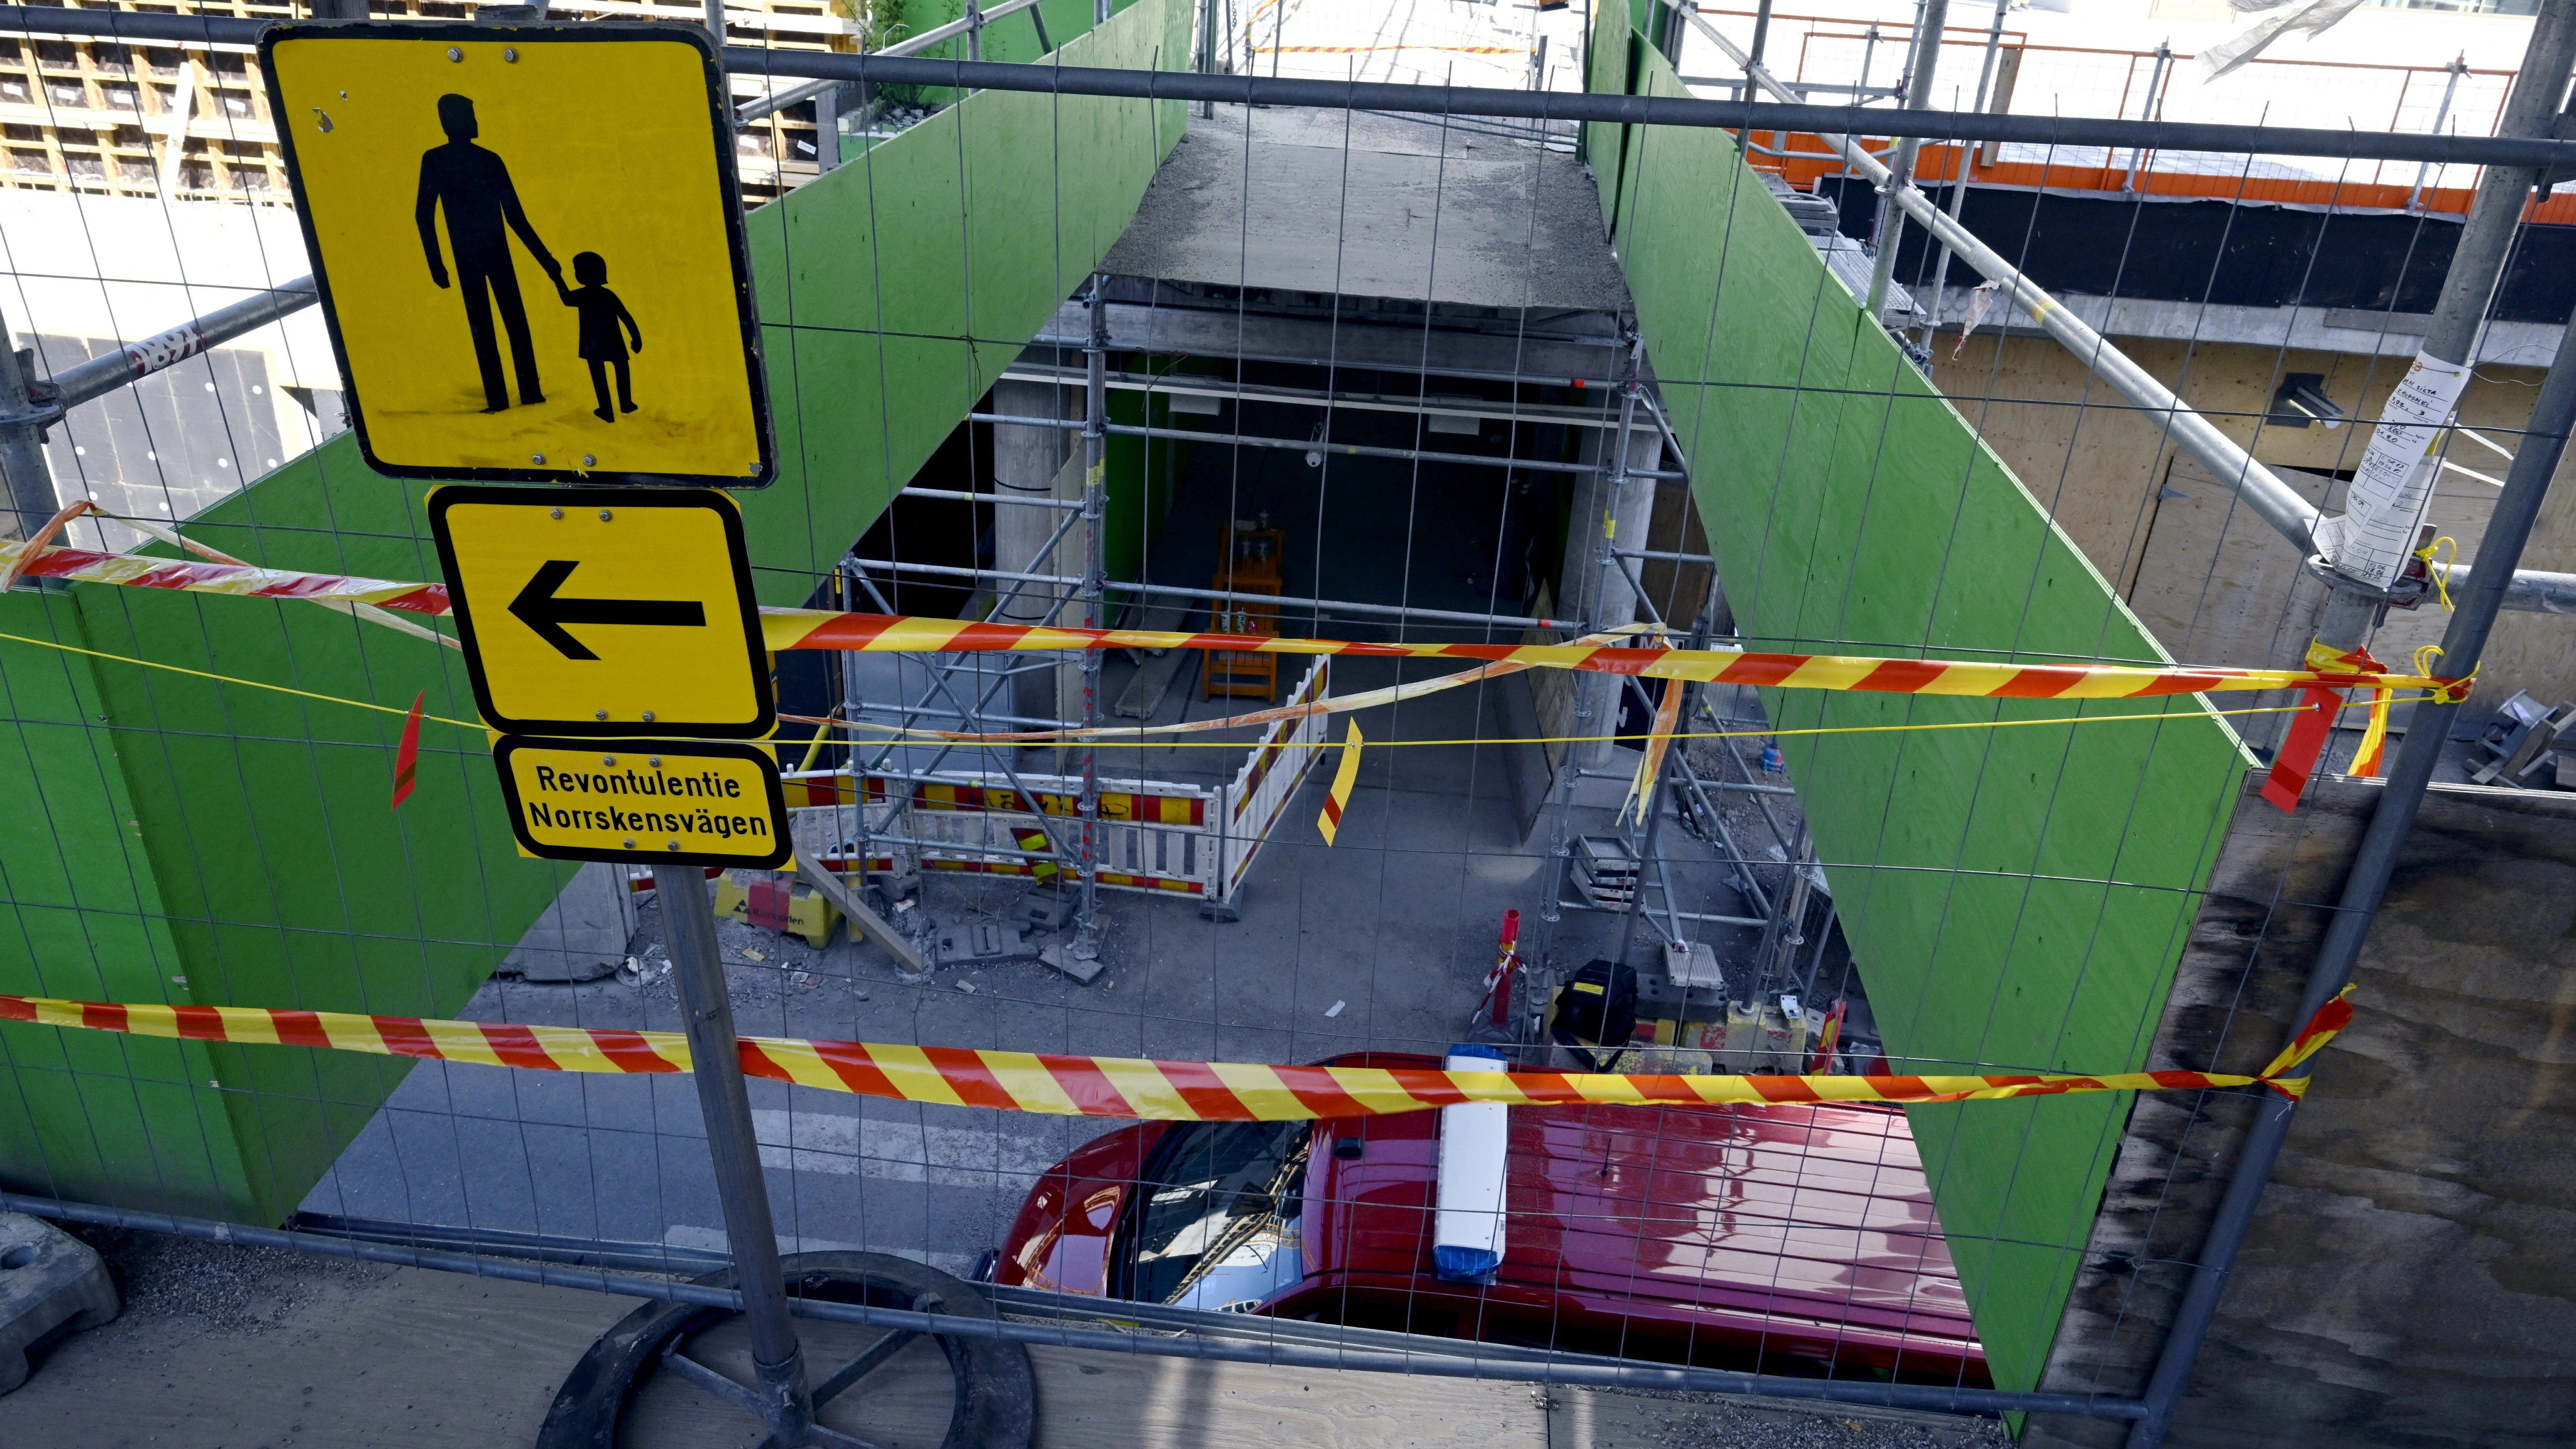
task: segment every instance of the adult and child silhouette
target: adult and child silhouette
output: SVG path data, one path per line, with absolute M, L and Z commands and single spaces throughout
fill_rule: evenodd
M 486 399 L 485 413 L 502 413 L 512 404 L 492 321 L 496 309 L 508 338 L 521 406 L 544 402 L 535 354 L 508 240 L 512 232 L 554 283 L 562 304 L 577 311 L 579 356 L 587 362 L 598 404 L 593 412 L 604 421 L 615 421 L 607 373 L 614 368 L 616 411 L 634 413 L 628 358 L 642 349 L 640 330 L 622 301 L 606 286 L 607 266 L 600 254 L 584 251 L 572 258 L 577 289 L 565 287 L 561 267 L 528 222 L 505 164 L 498 155 L 473 143 L 480 132 L 470 97 L 450 93 L 439 98 L 436 111 L 448 142 L 423 154 L 415 216 L 433 282 L 443 290 L 452 285 L 437 233 L 436 219 L 442 210 Z

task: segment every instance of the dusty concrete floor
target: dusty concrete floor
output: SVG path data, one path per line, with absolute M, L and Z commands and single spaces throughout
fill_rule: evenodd
M 628 1298 L 117 1231 L 90 1233 L 117 1273 L 128 1307 L 115 1323 L 56 1345 L 23 1388 L 0 1400 L 0 1441 L 14 1449 L 500 1449 L 531 1443 L 559 1384 L 596 1335 L 634 1306 Z M 2004 1442 L 1993 1421 L 1705 1396 L 1601 1392 L 1524 1384 L 1274 1368 L 1035 1348 L 1041 1449 L 1194 1449 L 1259 1442 L 1280 1449 L 1913 1449 Z M 867 1382 L 868 1397 L 827 1411 L 825 1421 L 893 1449 L 933 1449 L 944 1429 L 949 1380 L 935 1352 L 911 1348 Z M 748 1421 L 675 1384 L 655 1382 L 639 1392 L 624 1446 L 747 1446 L 757 1438 Z M 870 1331 L 801 1322 L 812 1357 L 863 1347 Z M 731 1335 L 720 1328 L 696 1351 L 707 1363 L 741 1374 Z
M 1603 231 L 1600 204 L 1586 170 L 1573 156 L 1494 134 L 1363 114 L 1218 105 L 1213 119 L 1192 118 L 1187 135 L 1145 193 L 1135 221 L 1101 264 L 1116 275 L 1314 294 L 1411 299 L 1476 306 L 1617 311 L 1629 303 L 1624 283 Z
M 722 924 L 738 1030 L 753 1034 L 1187 1059 L 1303 1062 L 1358 1049 L 1436 1053 L 1466 1034 L 1505 909 L 1523 910 L 1527 951 L 1545 941 L 1575 964 L 1613 948 L 1619 917 L 1570 911 L 1543 932 L 1536 899 L 1546 875 L 1549 826 L 1524 840 L 1499 748 L 1434 743 L 1369 749 L 1336 846 L 1325 847 L 1314 825 L 1327 771 L 1308 781 L 1253 868 L 1239 923 L 1210 922 L 1185 899 L 1103 891 L 1106 973 L 1081 986 L 1034 962 L 940 970 L 926 986 L 903 984 L 880 949 L 841 937 L 819 952 L 797 938 Z M 420 1062 L 303 1206 L 316 1213 L 708 1248 L 723 1244 L 693 1086 L 686 1077 L 563 1074 Z M 999 1242 L 1035 1175 L 1114 1122 L 877 1101 L 753 1081 L 751 1091 L 778 1229 L 791 1248 L 889 1250 L 959 1273 Z M 575 986 L 494 979 L 462 1013 L 477 1020 L 678 1030 L 678 1000 L 667 978 L 639 987 L 611 979 Z M 1371 741 L 1453 741 L 1495 734 L 1472 687 L 1358 715 Z M 1120 749 L 1103 774 L 1189 782 L 1232 773 L 1243 757 L 1235 749 Z M 1021 893 L 1008 879 L 932 873 L 927 905 L 944 922 L 1000 913 Z M 1577 828 L 1604 829 L 1620 798 L 1617 781 L 1587 781 Z M 1393 661 L 1358 661 L 1344 690 L 1392 681 Z M 1736 910 L 1732 890 L 1686 890 L 1686 908 Z M 649 958 L 661 936 L 649 906 L 630 949 Z M 1668 828 L 1667 850 L 1705 859 L 1708 847 Z M 1195 718 L 1214 713 L 1223 701 L 1191 703 Z

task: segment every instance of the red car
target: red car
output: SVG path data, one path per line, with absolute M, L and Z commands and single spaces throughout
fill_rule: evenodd
M 1991 1383 L 1905 1117 L 1897 1109 L 1847 1105 L 1648 1107 L 1598 1105 L 1510 1109 L 1504 1177 L 1505 1252 L 1489 1283 L 1445 1281 L 1435 1269 L 1432 1243 L 1441 1114 L 1437 1110 L 1302 1123 L 1145 1123 L 1100 1137 L 1049 1171 L 1026 1198 L 993 1271 L 1000 1284 L 1534 1346 L 1793 1374 L 1865 1375 L 1984 1387 Z M 1436 1058 L 1375 1054 L 1335 1058 L 1333 1066 L 1439 1066 Z

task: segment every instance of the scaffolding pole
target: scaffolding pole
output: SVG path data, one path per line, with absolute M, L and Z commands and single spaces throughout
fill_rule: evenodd
M 2456 245 L 2418 357 L 2440 366 L 2474 365 L 2489 308 L 2540 173 L 2532 168 L 2497 165 L 2484 173 Z M 2503 136 L 2539 136 L 2549 134 L 2568 92 L 2571 67 L 2576 69 L 2576 5 L 2558 4 L 2541 10 L 2497 127 Z M 2346 544 L 2339 539 L 2310 573 L 2330 588 L 2316 631 L 2317 643 L 2344 653 L 2360 648 L 2392 602 L 2391 589 L 2345 572 Z M 2415 464 L 2419 474 L 2439 468 L 2439 457 L 2429 456 Z M 2428 481 L 2409 535 L 2433 490 Z M 2447 670 L 2456 662 L 2446 655 L 2442 663 Z
M 1615 534 L 1622 496 L 1631 475 L 1629 459 L 1640 395 L 1643 339 L 1632 337 L 1622 371 L 1619 421 L 1615 431 L 1600 440 L 1611 454 L 1609 465 L 1600 471 L 1594 518 L 1578 520 L 1595 534 L 1591 549 L 1593 580 L 1589 596 L 1579 602 L 1590 634 L 1631 624 L 1640 594 L 1633 591 L 1614 603 L 1614 590 L 1628 583 L 1622 561 L 1615 556 Z M 1607 678 L 1576 680 L 1572 690 L 1576 736 L 1588 742 L 1568 747 L 1575 762 L 1597 764 L 1607 759 L 1613 744 L 1588 738 L 1615 732 L 1620 697 L 1617 684 Z M 1597 718 L 1606 710 L 1607 720 Z
M 2461 80 L 2468 72 L 2464 51 L 2447 67 L 2448 77 L 2431 129 L 2438 134 L 2449 121 L 2450 112 Z M 2422 196 L 2433 170 L 2431 163 L 2419 163 L 2419 168 L 2405 208 L 2411 214 L 2422 212 Z
M 1106 430 L 1114 435 L 1222 446 L 1241 446 L 1289 451 L 1500 468 L 1505 470 L 1567 474 L 1590 474 L 1603 471 L 1600 465 L 1500 456 L 1441 452 L 1394 446 L 1335 443 L 1318 438 L 1289 439 L 1117 423 Z M 1079 430 L 1087 425 L 1069 419 L 1061 420 L 971 411 L 966 421 L 1000 425 Z M 1666 480 L 1682 480 L 1686 475 L 1672 470 L 1630 469 L 1627 476 Z
M 1086 526 L 1084 569 L 1079 587 L 1085 629 L 1100 629 L 1104 624 L 1106 403 L 1106 273 L 1095 273 L 1084 301 L 1089 327 L 1086 356 L 1085 415 L 1083 433 L 1085 464 L 1082 518 Z M 1096 959 L 1099 953 L 1098 893 L 1099 823 L 1098 743 L 1087 734 L 1080 756 L 1080 899 L 1071 954 L 1081 960 Z M 1082 722 L 1085 731 L 1097 731 L 1102 721 L 1100 696 L 1103 650 L 1089 649 L 1081 652 Z
M 920 698 L 909 705 L 870 706 L 860 702 L 851 713 L 897 711 L 901 727 L 908 735 L 923 714 L 944 715 L 929 707 L 932 693 L 944 695 L 955 710 L 951 716 L 966 730 L 980 733 L 996 718 L 985 711 L 994 693 L 1020 671 L 1014 667 L 992 671 L 993 682 L 977 693 L 971 706 L 951 685 L 952 677 L 969 666 L 944 656 L 931 656 L 924 662 L 928 683 Z M 1023 798 L 1036 799 L 1013 767 L 1009 749 L 990 752 L 993 765 Z M 891 605 L 855 561 L 845 558 L 841 565 L 847 576 L 890 614 Z M 1066 853 L 1066 841 L 1041 813 L 1039 828 L 1046 836 L 1051 852 L 1061 859 Z M 887 740 L 866 772 L 884 769 L 904 740 Z M 925 768 L 935 771 L 959 746 L 959 741 L 939 741 L 940 748 Z M 1035 721 L 1008 714 L 997 718 L 1003 723 L 1059 726 L 1060 720 Z M 1052 623 L 1065 602 L 1060 598 L 1039 623 Z M 852 760 L 854 783 L 861 772 L 854 755 Z M 868 835 L 862 813 L 861 834 Z
M 1199 74 L 1210 75 L 1218 73 L 1216 54 L 1218 27 L 1217 8 L 1218 0 L 1199 0 L 1199 52 L 1195 69 Z M 1202 100 L 1199 106 L 1199 119 L 1214 120 L 1214 101 Z
M 1107 581 L 1104 587 L 1126 592 L 1207 602 L 1251 602 L 1412 621 L 1426 621 L 1515 630 L 1538 629 L 1580 634 L 1588 631 L 1579 621 L 1434 609 L 1295 596 L 1256 594 L 1136 581 Z M 849 562 L 858 567 L 945 577 L 997 580 L 1079 587 L 1080 576 L 1029 573 L 986 568 L 852 557 Z
M 1995 66 L 2008 7 L 1997 0 L 1981 60 L 1972 110 L 1983 113 L 1990 102 Z M 1939 250 L 1938 259 L 1930 275 L 1931 302 L 1925 307 L 1923 331 L 1919 346 L 1928 353 L 1940 320 L 1944 281 L 1953 250 L 1945 238 Z M 1957 158 L 1944 211 L 1955 225 L 1963 211 L 1975 148 L 1962 146 L 1954 148 Z
M 44 524 L 60 505 L 41 447 L 45 429 L 60 422 L 68 409 L 100 398 L 312 304 L 317 297 L 313 278 L 306 276 L 219 309 L 43 379 L 33 376 L 34 354 L 0 345 L 0 422 L 0 473 L 5 473 L 13 524 L 5 536 L 22 539 Z
M 1876 250 L 1864 307 L 1872 322 L 1883 322 L 1883 306 L 1904 224 L 1904 214 L 1896 198 L 1912 187 L 1912 172 L 1923 138 L 1909 133 L 1898 140 L 1895 158 L 1879 181 L 1880 208 L 1875 242 Z M 1948 0 L 1926 0 L 1912 38 L 1914 52 L 1903 109 L 1910 114 L 1929 109 L 1929 94 L 1945 24 Z M 1696 18 L 1696 7 L 1686 13 Z
M 1616 425 L 1606 406 L 1585 407 L 1429 393 L 1408 394 L 1247 382 L 1197 374 L 1141 374 L 1119 370 L 1108 375 L 1112 390 L 1149 392 L 1169 396 L 1197 396 L 1237 402 L 1280 402 L 1355 411 L 1375 411 L 1418 416 L 1448 416 L 1604 428 Z M 1075 370 L 1022 360 L 1004 372 L 1001 381 L 1053 382 L 1067 387 L 1080 385 L 1081 375 Z M 1604 339 L 1532 335 L 1532 339 L 1574 345 L 1594 345 Z M 1113 337 L 1112 350 L 1127 350 Z

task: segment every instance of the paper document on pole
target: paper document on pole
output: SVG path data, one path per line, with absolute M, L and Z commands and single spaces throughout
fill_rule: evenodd
M 2353 479 L 2345 515 L 2320 522 L 2315 533 L 2320 550 L 2340 572 L 2383 589 L 2393 583 L 2413 549 L 2414 536 L 2432 487 L 2431 453 L 2469 378 L 2470 365 L 2447 362 L 2420 351 L 2407 375 L 2392 391 Z

